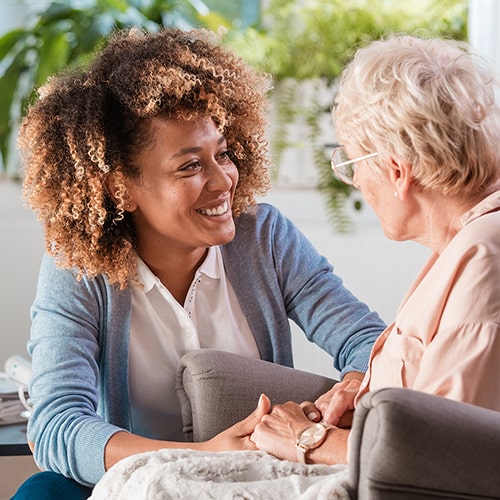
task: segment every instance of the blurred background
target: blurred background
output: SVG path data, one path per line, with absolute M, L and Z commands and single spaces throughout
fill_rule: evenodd
M 496 66 L 500 45 L 497 23 L 500 18 L 500 3 L 495 0 L 205 0 L 25 0 L 0 0 L 0 371 L 8 355 L 19 354 L 26 356 L 26 344 L 29 334 L 29 308 L 34 297 L 38 268 L 44 247 L 42 231 L 33 214 L 22 205 L 20 183 L 22 176 L 15 149 L 17 126 L 37 87 L 52 74 L 69 65 L 84 64 L 112 30 L 137 24 L 149 30 L 156 30 L 165 24 L 187 28 L 201 25 L 220 32 L 224 43 L 257 68 L 273 75 L 269 136 L 273 163 L 272 173 L 273 188 L 263 200 L 276 205 L 295 222 L 330 261 L 347 286 L 388 322 L 393 318 L 400 300 L 429 253 L 415 243 L 396 243 L 386 240 L 373 213 L 362 202 L 358 194 L 336 180 L 331 174 L 329 156 L 336 140 L 329 113 L 337 76 L 357 48 L 371 40 L 393 32 L 419 33 L 424 36 L 442 36 L 468 41 Z M 294 349 L 297 368 L 332 375 L 331 361 L 294 327 Z

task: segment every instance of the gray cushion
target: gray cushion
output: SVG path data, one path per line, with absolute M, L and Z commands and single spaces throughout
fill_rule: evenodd
M 469 499 L 500 498 L 500 413 L 437 396 L 406 389 L 389 388 L 369 393 L 362 398 L 356 410 L 350 441 L 349 460 L 351 467 L 351 485 L 358 485 L 358 499 L 400 499 L 465 498 Z
M 176 390 L 181 406 L 185 437 L 187 441 L 205 441 L 248 415 L 256 408 L 260 394 L 265 392 L 270 398 L 272 403 L 282 403 L 288 401 L 301 402 L 305 400 L 313 400 L 331 388 L 336 381 L 332 379 L 264 361 L 251 359 L 227 352 L 205 349 L 188 353 L 182 358 L 176 381 Z

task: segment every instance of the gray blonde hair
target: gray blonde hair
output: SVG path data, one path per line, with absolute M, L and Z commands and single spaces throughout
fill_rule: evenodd
M 499 177 L 500 111 L 495 102 L 495 76 L 465 43 L 440 39 L 426 39 L 405 35 L 396 35 L 384 40 L 376 41 L 359 50 L 343 72 L 333 108 L 333 115 L 338 141 L 357 145 L 362 151 L 379 153 L 373 163 L 379 167 L 391 157 L 412 164 L 412 176 L 422 188 L 435 190 L 446 196 L 473 196 L 480 193 Z

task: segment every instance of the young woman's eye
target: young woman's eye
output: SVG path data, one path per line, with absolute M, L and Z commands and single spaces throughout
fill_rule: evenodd
M 220 152 L 218 156 L 221 161 L 232 161 L 231 153 L 232 152 L 228 149 Z
M 201 163 L 198 161 L 195 161 L 191 162 L 181 168 L 182 171 L 187 171 L 187 172 L 191 171 L 195 171 L 200 169 L 201 167 Z

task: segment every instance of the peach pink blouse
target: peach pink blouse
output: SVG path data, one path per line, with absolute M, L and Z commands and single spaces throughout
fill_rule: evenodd
M 366 392 L 389 386 L 409 388 L 475 404 L 483 407 L 500 410 L 500 190 L 483 200 L 460 218 L 463 226 L 441 254 L 432 255 L 410 288 L 399 308 L 395 320 L 379 337 L 372 350 L 369 366 L 360 391 L 357 400 Z

